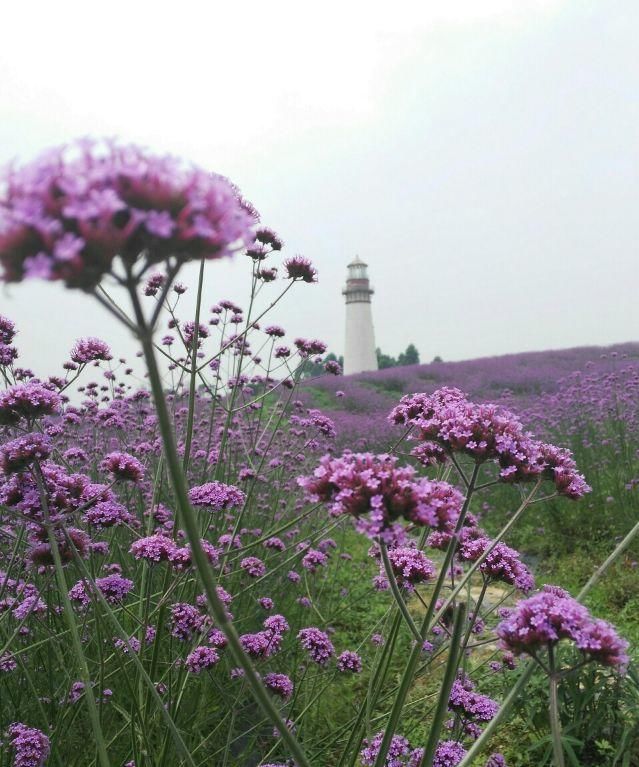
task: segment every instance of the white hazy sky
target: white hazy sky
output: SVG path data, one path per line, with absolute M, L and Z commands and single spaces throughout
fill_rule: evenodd
M 413 341 L 426 361 L 438 354 L 449 360 L 527 350 L 628 341 L 639 336 L 639 308 L 637 279 L 639 126 L 638 0 L 423 0 L 419 2 L 195 2 L 191 1 L 25 2 L 0 6 L 0 162 L 29 159 L 47 147 L 84 135 L 109 135 L 179 155 L 230 177 L 285 240 L 288 254 L 301 253 L 314 260 L 321 277 L 317 286 L 299 286 L 272 317 L 294 334 L 324 338 L 337 353 L 343 352 L 344 310 L 341 293 L 347 262 L 357 253 L 368 262 L 375 291 L 373 309 L 378 346 L 395 355 Z M 113 343 L 115 352 L 131 356 L 134 344 L 89 297 L 50 284 L 30 282 L 0 290 L 0 311 L 18 322 L 23 362 L 43 374 L 56 370 L 76 337 L 96 334 Z M 205 304 L 227 296 L 242 303 L 247 294 L 246 259 L 209 265 Z

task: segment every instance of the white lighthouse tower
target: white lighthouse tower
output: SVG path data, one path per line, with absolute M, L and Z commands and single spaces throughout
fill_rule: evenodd
M 378 369 L 371 306 L 371 297 L 374 291 L 370 286 L 367 270 L 367 265 L 357 257 L 348 266 L 348 271 L 346 284 L 342 292 L 345 297 L 346 305 L 346 322 L 344 368 L 345 375 Z

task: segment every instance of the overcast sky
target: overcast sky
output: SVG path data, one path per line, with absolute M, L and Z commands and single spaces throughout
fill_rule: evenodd
M 378 346 L 394 356 L 413 341 L 426 362 L 437 354 L 449 360 L 520 351 L 628 341 L 639 337 L 638 235 L 639 73 L 637 0 L 447 0 L 412 2 L 188 2 L 60 2 L 3 3 L 0 12 L 0 162 L 30 159 L 44 149 L 83 135 L 113 136 L 179 155 L 230 177 L 286 242 L 286 253 L 311 257 L 319 271 L 320 283 L 293 291 L 272 317 L 293 334 L 324 338 L 334 352 L 344 352 L 344 307 L 341 292 L 347 263 L 357 254 L 368 263 L 375 289 L 373 312 Z M 134 344 L 90 298 L 57 285 L 32 282 L 0 290 L 0 311 L 19 323 L 22 362 L 43 374 L 57 370 L 76 337 L 96 334 L 111 342 L 117 354 L 133 355 Z M 206 305 L 224 297 L 246 302 L 248 259 L 208 265 Z

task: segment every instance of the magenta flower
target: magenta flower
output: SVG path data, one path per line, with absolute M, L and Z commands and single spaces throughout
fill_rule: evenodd
M 112 474 L 115 479 L 126 481 L 138 482 L 143 478 L 145 473 L 143 464 L 133 456 L 127 453 L 116 452 L 112 452 L 105 457 L 101 464 L 102 469 Z
M 337 660 L 337 669 L 342 673 L 360 673 L 362 670 L 362 661 L 360 656 L 355 651 L 342 651 Z
M 431 560 L 426 557 L 424 553 L 416 549 L 408 547 L 398 547 L 388 551 L 388 558 L 394 575 L 399 585 L 411 585 L 433 579 L 436 572 L 435 566 Z
M 0 392 L 0 425 L 10 425 L 17 424 L 22 418 L 30 421 L 36 418 L 57 413 L 61 405 L 61 400 L 59 395 L 36 380 L 33 380 L 23 384 L 18 384 Z
M 155 534 L 138 540 L 131 545 L 130 550 L 135 559 L 144 559 L 151 563 L 158 563 L 164 561 L 170 561 L 177 547 L 172 539 L 159 534 Z
M 280 673 L 269 673 L 264 676 L 263 679 L 265 686 L 272 692 L 280 697 L 284 700 L 288 700 L 293 693 L 294 687 L 293 683 L 287 675 Z
M 384 767 L 419 767 L 423 756 L 424 750 L 420 748 L 413 748 L 407 739 L 401 735 L 395 734 L 392 738 L 384 764 Z M 373 767 L 377 759 L 384 736 L 384 732 L 379 732 L 370 740 L 364 739 L 363 744 L 363 748 L 360 753 L 361 763 L 363 767 Z
M 327 634 L 314 627 L 303 628 L 298 634 L 297 637 L 303 647 L 308 653 L 311 660 L 320 665 L 325 665 L 334 653 L 334 647 Z
M 198 646 L 188 655 L 185 661 L 185 666 L 190 673 L 199 674 L 211 668 L 219 662 L 220 658 L 219 653 L 213 647 L 203 646 Z
M 241 490 L 234 486 L 217 481 L 213 481 L 192 488 L 189 492 L 189 499 L 192 505 L 204 507 L 211 511 L 218 511 L 241 506 L 245 500 L 245 493 Z
M 112 359 L 112 355 L 108 345 L 103 341 L 97 338 L 90 337 L 78 340 L 75 344 L 71 352 L 71 359 L 78 364 L 85 364 L 94 361 L 108 361 Z
M 43 767 L 50 753 L 50 742 L 48 737 L 38 729 L 17 722 L 10 725 L 8 729 L 9 742 L 14 752 L 13 767 Z
M 567 593 L 558 587 L 546 585 L 540 592 L 520 602 L 496 628 L 496 632 L 502 642 L 504 648 L 517 654 L 526 653 L 534 656 L 539 651 L 564 639 L 569 640 L 591 660 L 624 670 L 628 662 L 627 650 L 628 643 L 620 638 L 612 626 L 604 621 L 593 619 L 588 610 Z
M 27 468 L 36 461 L 45 460 L 51 454 L 52 444 L 49 437 L 38 432 L 34 432 L 17 438 L 6 443 L 0 447 L 0 471 L 7 475 L 20 472 Z
M 283 263 L 287 273 L 287 278 L 302 281 L 309 283 L 317 282 L 317 271 L 310 260 L 298 255 L 288 259 Z
M 22 168 L 11 168 L 4 175 L 0 200 L 0 262 L 4 269 L 4 281 L 15 282 L 31 276 L 64 281 L 68 286 L 91 290 L 112 267 L 113 259 L 118 256 L 130 262 L 142 257 L 148 265 L 173 256 L 183 262 L 196 258 L 221 258 L 253 242 L 256 213 L 240 196 L 236 188 L 225 178 L 188 166 L 173 158 L 155 156 L 136 146 L 84 141 L 54 150 Z
M 394 523 L 402 518 L 417 525 L 425 525 L 452 532 L 460 512 L 463 500 L 462 495 L 449 484 L 416 477 L 415 470 L 409 466 L 403 467 L 397 466 L 397 458 L 386 454 L 376 455 L 369 453 L 346 453 L 338 459 L 326 454 L 321 458 L 319 466 L 310 477 L 298 477 L 298 484 L 305 489 L 310 499 L 331 503 L 330 513 L 335 516 L 348 513 L 358 519 L 358 529 L 371 537 L 382 534 L 391 542 L 397 542 L 402 530 Z M 370 514 L 369 520 L 361 520 L 362 515 Z

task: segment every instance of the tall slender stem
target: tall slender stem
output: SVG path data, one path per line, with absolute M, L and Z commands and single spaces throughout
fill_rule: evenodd
M 192 440 L 195 406 L 197 363 L 197 352 L 199 336 L 199 325 L 205 260 L 202 257 L 200 265 L 197 294 L 195 319 L 191 342 L 191 365 L 188 409 L 187 426 L 184 450 L 183 465 L 183 470 L 186 475 L 188 471 Z
M 577 600 L 581 601 L 596 584 L 601 578 L 607 570 L 616 560 L 630 544 L 637 534 L 639 534 L 639 521 L 617 546 L 606 560 L 599 566 L 581 590 L 577 596 Z
M 554 767 L 565 767 L 565 760 L 562 739 L 561 724 L 558 699 L 558 689 L 559 675 L 556 670 L 555 661 L 554 648 L 551 643 L 548 648 L 549 666 L 550 671 L 549 678 L 549 711 L 552 741 Z
M 465 603 L 459 603 L 454 609 L 453 627 L 451 636 L 448 659 L 431 728 L 420 767 L 431 767 L 439 739 L 441 730 L 448 710 L 450 695 L 457 671 L 460 651 L 460 642 L 466 616 L 466 607 Z
M 111 763 L 107 752 L 98 709 L 92 687 L 93 681 L 91 677 L 72 605 L 68 593 L 68 587 L 57 540 L 49 516 L 48 500 L 45 485 L 40 466 L 35 464 L 35 473 L 40 496 L 49 544 L 54 564 L 56 580 L 65 618 L 73 646 L 76 661 L 84 687 L 84 696 L 96 743 L 96 747 L 99 764 L 103 767 L 111 767 Z

